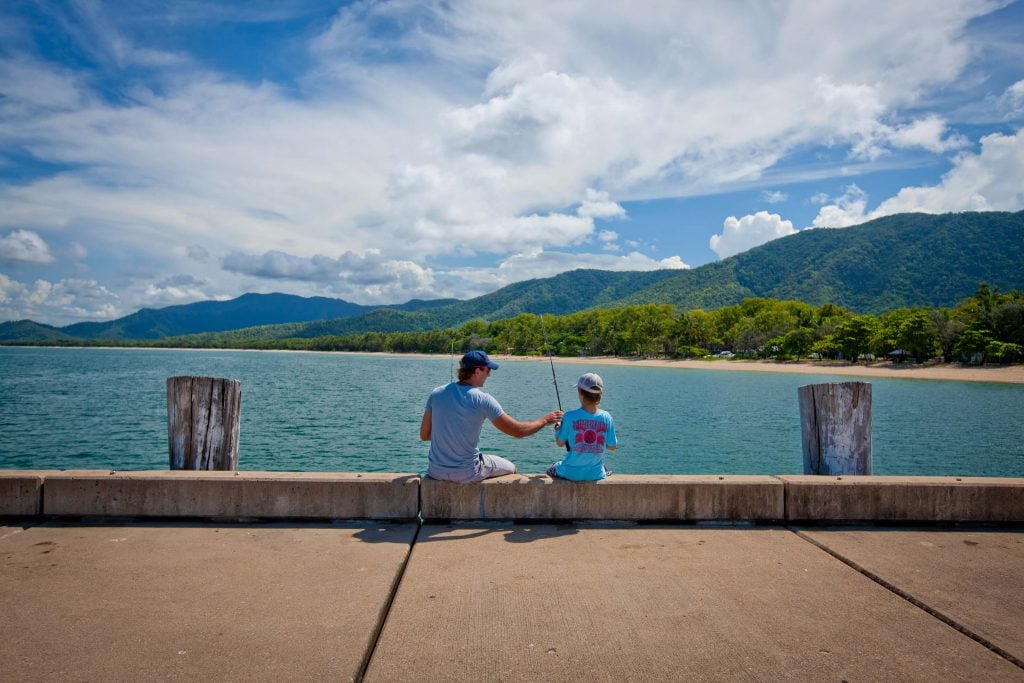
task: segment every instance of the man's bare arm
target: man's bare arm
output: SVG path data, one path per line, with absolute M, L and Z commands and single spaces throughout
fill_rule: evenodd
M 420 428 L 420 439 L 423 441 L 427 441 L 431 440 L 432 428 L 432 415 L 430 411 L 426 411 L 423 416 Z
M 521 438 L 535 434 L 547 425 L 557 423 L 562 417 L 564 411 L 554 411 L 544 416 L 528 422 L 523 422 L 516 419 L 505 413 L 492 421 L 496 428 L 506 434 L 517 438 Z

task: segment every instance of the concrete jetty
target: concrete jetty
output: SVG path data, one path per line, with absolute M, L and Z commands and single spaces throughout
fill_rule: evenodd
M 616 477 L 598 484 L 575 484 L 519 475 L 462 487 L 403 474 L 57 472 L 0 470 L 0 678 L 7 680 L 329 680 L 414 681 L 795 680 L 1024 681 L 1024 479 L 844 477 Z

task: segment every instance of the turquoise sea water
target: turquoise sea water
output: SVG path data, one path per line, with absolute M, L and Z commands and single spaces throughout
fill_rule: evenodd
M 428 392 L 451 378 L 451 360 L 442 358 L 312 353 L 119 349 L 0 348 L 0 468 L 67 469 L 168 469 L 165 378 L 181 374 L 238 378 L 242 384 L 240 466 L 242 470 L 419 472 L 426 468 L 426 445 L 418 440 L 418 427 Z M 607 394 L 603 405 L 615 418 L 621 446 L 608 464 L 620 473 L 786 474 L 803 472 L 797 387 L 807 384 L 858 378 L 703 370 L 601 366 Z M 876 474 L 1024 477 L 1024 385 L 893 379 L 873 379 L 873 466 Z M 514 418 L 531 419 L 557 407 L 548 363 L 507 361 L 485 386 Z M 550 429 L 518 441 L 485 425 L 481 448 L 514 460 L 523 472 L 538 473 L 560 457 Z M 575 407 L 574 380 L 587 366 L 555 363 L 564 408 Z

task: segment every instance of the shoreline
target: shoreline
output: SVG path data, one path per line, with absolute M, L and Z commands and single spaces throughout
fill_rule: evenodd
M 868 378 L 872 377 L 927 380 L 981 382 L 1024 384 L 1024 365 L 992 366 L 962 366 L 955 364 L 930 365 L 894 364 L 887 361 L 865 364 L 851 364 L 840 361 L 777 361 L 734 359 L 729 360 L 659 359 L 641 359 L 604 356 L 606 357 L 553 357 L 556 363 L 591 366 L 651 367 L 690 370 L 760 372 L 817 375 L 832 375 Z M 493 355 L 495 362 L 548 362 L 547 356 L 517 356 Z M 434 353 L 433 357 L 450 357 Z
M 871 377 L 928 380 L 1024 384 L 1024 365 L 966 366 L 955 364 L 894 364 L 888 361 L 878 361 L 868 364 L 851 364 L 841 361 L 778 361 L 735 359 L 702 360 L 686 359 L 645 359 L 609 356 L 589 357 L 554 357 L 555 363 L 590 366 L 649 367 L 690 370 L 762 372 L 817 375 L 831 375 L 867 378 Z M 327 351 L 276 349 L 217 349 L 150 347 L 26 347 L 12 346 L 12 348 L 92 348 L 97 349 L 142 350 L 233 351 L 275 353 L 303 353 L 393 357 L 451 358 L 451 354 L 435 354 L 347 351 Z M 497 362 L 548 362 L 548 356 L 518 356 L 495 354 L 491 357 Z

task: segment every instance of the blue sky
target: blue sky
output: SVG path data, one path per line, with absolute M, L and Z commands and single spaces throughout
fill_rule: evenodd
M 803 229 L 846 227 L 892 213 L 1024 209 L 1024 8 L 1021 3 L 972 0 L 781 2 L 592 1 L 288 2 L 13 0 L 0 6 L 0 320 L 32 319 L 56 325 L 120 317 L 136 310 L 269 291 L 337 297 L 368 304 L 442 297 L 470 298 L 514 282 L 583 267 L 622 270 L 696 267 Z

